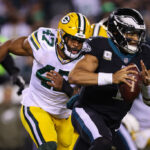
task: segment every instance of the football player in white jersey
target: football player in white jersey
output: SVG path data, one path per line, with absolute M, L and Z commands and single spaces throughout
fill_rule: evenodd
M 31 78 L 30 83 L 28 88 L 23 91 L 23 96 L 21 112 L 21 119 L 24 126 L 28 132 L 38 148 L 38 150 L 69 150 L 69 146 L 71 145 L 74 130 L 72 126 L 70 118 L 71 110 L 66 108 L 66 103 L 69 99 L 75 92 L 74 86 L 69 84 L 68 80 L 68 76 L 69 72 L 80 58 L 82 55 L 82 46 L 85 39 L 89 38 L 91 26 L 87 18 L 83 15 L 79 13 L 71 12 L 64 16 L 60 21 L 58 25 L 58 29 L 46 28 L 41 27 L 37 30 L 27 37 L 21 37 L 16 39 L 10 40 L 6 42 L 0 46 L 0 61 L 4 58 L 8 52 L 23 56 L 32 56 L 34 59 Z

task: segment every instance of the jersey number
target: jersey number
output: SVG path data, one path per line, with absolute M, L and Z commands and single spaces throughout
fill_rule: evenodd
M 51 80 L 42 75 L 45 73 L 50 71 L 51 70 L 55 70 L 55 67 L 54 67 L 50 65 L 46 65 L 46 66 L 38 70 L 37 69 L 36 75 L 41 81 L 41 85 L 42 85 L 47 88 L 53 90 L 51 89 L 56 90 L 54 89 L 45 82 L 49 81 L 51 82 Z M 60 69 L 59 69 L 58 73 L 62 76 L 68 76 L 69 72 L 70 71 L 64 71 Z
M 51 37 L 55 35 L 49 30 L 45 30 L 47 31 L 43 31 L 42 40 L 46 41 L 47 44 L 52 47 L 54 46 L 54 37 Z M 49 41 L 45 35 L 50 35 L 50 39 Z

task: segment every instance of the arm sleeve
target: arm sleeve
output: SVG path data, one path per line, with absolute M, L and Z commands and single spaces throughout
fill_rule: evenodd
M 10 76 L 11 75 L 19 73 L 19 68 L 16 67 L 13 59 L 11 55 L 10 57 L 9 53 L 1 63 L 5 69 L 6 69 Z

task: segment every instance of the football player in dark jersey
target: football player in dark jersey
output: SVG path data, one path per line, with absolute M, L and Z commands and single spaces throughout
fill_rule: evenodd
M 150 71 L 148 71 L 150 68 L 150 48 L 145 44 L 145 31 L 146 33 L 145 24 L 143 18 L 139 12 L 133 9 L 126 8 L 122 8 L 116 10 L 109 15 L 107 29 L 108 27 L 108 33 L 110 38 L 96 37 L 91 37 L 84 45 L 85 51 L 85 57 L 77 63 L 73 70 L 69 73 L 69 79 L 70 83 L 82 85 L 81 91 L 78 99 L 75 103 L 72 113 L 72 122 L 75 128 L 80 135 L 76 144 L 74 150 L 111 150 L 112 146 L 112 138 L 116 130 L 119 128 L 121 121 L 130 109 L 133 103 L 127 103 L 121 96 L 118 89 L 118 85 L 122 82 L 126 84 L 131 88 L 131 84 L 126 80 L 136 81 L 130 76 L 127 75 L 131 73 L 137 73 L 129 69 L 135 66 L 133 65 L 127 66 L 131 63 L 135 63 L 141 72 L 143 80 L 142 92 L 144 101 L 146 104 L 150 104 Z
M 22 91 L 25 87 L 25 82 L 23 78 L 19 75 L 19 71 L 20 71 L 18 67 L 16 67 L 13 59 L 11 55 L 8 54 L 3 61 L 1 61 L 2 66 L 4 67 L 10 76 L 13 84 L 18 86 L 19 88 L 17 92 L 18 95 L 21 95 L 22 93 Z

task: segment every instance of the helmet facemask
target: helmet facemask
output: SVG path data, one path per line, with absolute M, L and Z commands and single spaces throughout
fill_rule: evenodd
M 64 49 L 64 54 L 68 57 L 72 59 L 75 59 L 79 57 L 82 52 L 82 48 L 81 46 L 81 49 L 73 48 L 71 48 L 68 44 L 68 40 L 70 39 L 66 40 L 63 41 L 65 41 L 64 43 L 64 47 L 63 51 Z M 83 47 L 83 41 L 84 43 L 85 39 L 78 38 L 74 36 L 68 35 L 67 35 L 63 38 L 67 37 L 73 40 L 77 40 L 79 42 L 77 43 L 82 43 L 82 45 Z
M 119 47 L 126 53 L 133 54 L 137 53 L 139 50 L 142 42 L 144 42 L 145 38 L 145 26 L 144 22 L 141 17 L 141 15 L 134 10 L 130 9 L 124 9 L 120 9 L 120 14 L 112 14 L 112 16 L 110 16 L 108 28 L 108 32 L 110 36 L 117 45 Z M 134 41 L 132 38 L 128 38 L 126 35 L 126 34 L 130 34 L 132 35 L 137 34 L 138 36 L 138 41 Z M 129 12 L 124 12 L 124 10 L 126 11 L 127 10 Z M 123 10 L 123 14 L 121 11 Z M 131 12 L 131 16 L 130 14 Z M 135 44 L 132 44 L 133 43 Z
M 60 32 L 61 39 L 62 41 L 61 42 L 61 46 L 63 46 L 63 48 L 61 48 L 63 51 L 66 57 L 68 57 L 70 59 L 75 59 L 79 57 L 82 52 L 82 46 L 81 49 L 71 48 L 68 44 L 68 42 L 69 38 L 73 40 L 77 40 L 79 43 L 83 43 L 85 41 L 84 37 L 83 39 L 81 38 L 77 38 L 79 37 L 72 36 L 68 34 L 65 34 L 63 37 L 61 33 L 62 33 L 64 32 Z M 67 36 L 68 39 L 67 40 L 65 39 Z
M 128 34 L 129 34 L 133 35 L 136 34 L 138 38 L 138 40 L 134 40 L 134 39 L 127 37 L 124 33 L 125 44 L 125 45 L 126 46 L 122 47 L 125 51 L 126 52 L 132 54 L 134 54 L 138 52 L 140 48 L 141 43 L 143 40 L 143 33 L 144 35 L 143 31 L 138 31 L 134 30 L 134 32 L 130 31 L 127 32 L 126 30 L 127 35 Z

